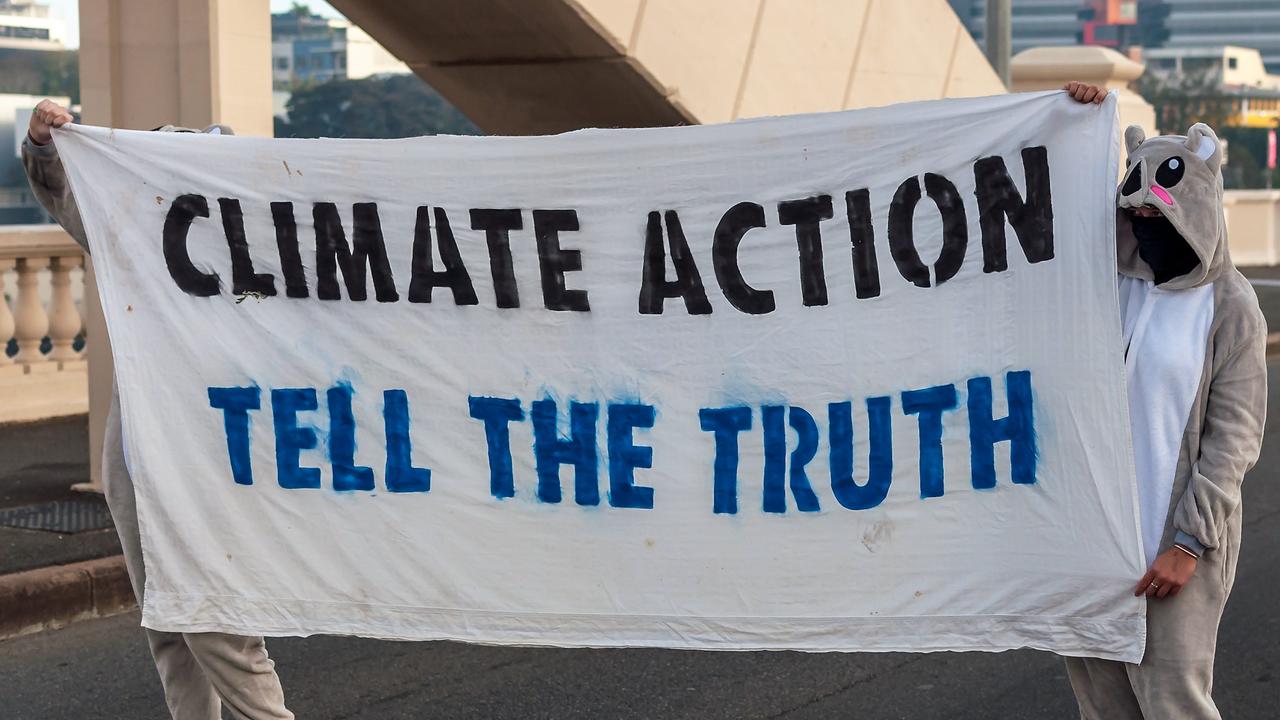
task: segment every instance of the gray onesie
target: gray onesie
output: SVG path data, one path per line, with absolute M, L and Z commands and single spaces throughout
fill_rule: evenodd
M 1131 127 L 1124 133 L 1130 160 L 1117 195 L 1117 249 L 1119 270 L 1123 276 L 1149 282 L 1162 293 L 1200 293 L 1211 300 L 1210 317 L 1205 320 L 1203 364 L 1189 400 L 1190 410 L 1179 443 L 1175 437 L 1165 464 L 1174 470 L 1166 481 L 1171 488 L 1158 549 L 1167 550 L 1176 542 L 1201 552 L 1194 576 L 1177 596 L 1149 600 L 1146 657 L 1137 665 L 1097 659 L 1067 658 L 1068 673 L 1084 719 L 1220 718 L 1211 694 L 1218 625 L 1234 579 L 1241 534 L 1241 486 L 1244 475 L 1258 459 L 1267 403 L 1266 326 L 1252 287 L 1230 260 L 1222 201 L 1221 144 L 1211 128 L 1198 122 L 1183 136 L 1144 137 L 1140 127 Z M 1130 208 L 1155 206 L 1189 248 L 1184 259 L 1157 244 L 1144 246 L 1142 220 L 1131 218 Z M 1160 271 L 1180 263 L 1191 267 L 1175 277 Z M 1151 340 L 1141 346 L 1131 345 L 1130 352 L 1150 352 Z M 1161 258 L 1159 267 L 1143 258 Z M 1135 426 L 1135 437 L 1147 429 Z

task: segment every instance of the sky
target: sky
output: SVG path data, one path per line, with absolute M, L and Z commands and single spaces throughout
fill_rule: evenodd
M 78 47 L 79 43 L 78 12 L 79 0 L 42 0 L 51 7 L 52 13 L 62 19 L 68 35 L 67 42 L 68 47 Z M 315 13 L 326 16 L 335 17 L 341 16 L 328 3 L 321 0 L 304 0 L 303 4 L 308 5 Z M 272 12 L 280 12 L 288 9 L 293 5 L 293 0 L 270 0 L 270 7 Z

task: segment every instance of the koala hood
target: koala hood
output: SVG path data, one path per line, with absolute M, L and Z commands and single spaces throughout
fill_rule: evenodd
M 1197 123 L 1183 136 L 1160 136 L 1146 139 L 1140 126 L 1130 126 L 1124 134 L 1129 155 L 1125 175 L 1117 191 L 1117 252 L 1119 271 L 1123 274 L 1154 281 L 1162 288 L 1173 290 L 1190 288 L 1213 282 L 1230 263 L 1223 207 L 1223 184 L 1221 172 L 1222 146 L 1213 130 L 1203 123 Z M 1145 206 L 1157 208 L 1163 218 L 1133 218 L 1129 209 Z

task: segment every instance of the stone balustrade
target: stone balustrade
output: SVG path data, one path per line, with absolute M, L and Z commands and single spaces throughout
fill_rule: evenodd
M 1234 262 L 1238 265 L 1248 265 L 1255 266 L 1280 264 L 1280 190 L 1230 190 L 1225 193 L 1224 206 L 1230 249 Z
M 31 226 L 0 226 L 0 423 L 82 413 L 87 410 L 87 371 L 83 348 L 77 349 L 76 339 L 84 332 L 84 322 L 76 300 L 84 294 L 84 255 L 80 247 L 58 226 Z

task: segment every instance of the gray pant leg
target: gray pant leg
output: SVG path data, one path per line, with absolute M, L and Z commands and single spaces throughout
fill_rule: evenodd
M 175 720 L 219 720 L 221 716 L 221 704 L 212 684 L 208 680 L 182 634 L 156 631 L 144 628 L 155 666 L 160 677 L 170 715 Z
M 272 661 L 267 657 L 263 638 L 218 634 L 177 634 L 144 629 L 161 680 L 168 708 L 174 720 L 219 720 L 224 702 L 235 717 L 256 720 L 290 719 L 294 716 L 285 709 L 282 690 Z M 118 401 L 113 389 L 113 398 L 104 437 L 103 477 L 104 491 L 122 547 L 125 562 L 135 595 L 141 605 L 146 576 L 142 553 L 134 489 L 124 459 Z
M 285 706 L 282 688 L 272 660 L 268 656 L 263 638 L 236 636 L 217 633 L 188 633 L 183 636 L 202 669 L 233 718 L 237 720 L 293 720 L 294 716 Z
M 1218 628 L 1234 575 L 1223 565 L 1230 563 L 1233 569 L 1239 529 L 1236 524 L 1234 539 L 1219 549 L 1206 553 L 1199 562 L 1194 576 L 1176 597 L 1148 601 L 1148 638 L 1146 654 L 1141 664 L 1127 668 L 1132 684 L 1146 718 L 1178 718 L 1188 720 L 1220 720 L 1221 716 L 1212 698 L 1212 683 Z
M 1213 669 L 1219 623 L 1233 580 L 1239 529 L 1238 523 L 1228 530 L 1229 540 L 1223 547 L 1203 555 L 1192 579 L 1176 597 L 1148 600 L 1147 645 L 1143 661 L 1136 665 L 1096 659 L 1067 658 L 1067 665 L 1070 681 L 1081 709 L 1081 716 L 1087 720 L 1111 718 L 1202 720 L 1220 720 L 1221 716 L 1212 698 Z
M 1094 658 L 1065 657 L 1069 680 L 1079 707 L 1081 720 L 1143 720 L 1143 714 L 1130 682 L 1125 663 Z
M 1221 716 L 1212 698 L 1212 682 L 1213 664 L 1210 658 L 1202 662 L 1144 662 L 1138 666 L 1129 666 L 1129 672 L 1134 689 L 1138 696 L 1145 717 L 1153 720 L 1161 718 L 1177 718 L 1181 720 L 1221 720 Z

